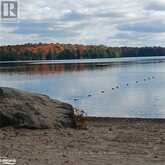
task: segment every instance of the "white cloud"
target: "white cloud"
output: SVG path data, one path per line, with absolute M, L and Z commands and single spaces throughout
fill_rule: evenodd
M 165 11 L 165 1 L 163 0 L 152 0 L 148 3 L 146 3 L 145 8 L 148 10 L 152 10 L 155 11 L 153 10 L 158 11 Z
M 152 46 L 156 45 L 165 46 L 163 42 L 164 30 L 165 23 L 164 19 L 165 15 L 165 4 L 164 0 L 121 0 L 75 0 L 55 0 L 25 0 L 21 2 L 20 15 L 20 23 L 14 24 L 15 25 L 7 24 L 3 25 L 3 29 L 0 30 L 1 34 L 0 40 L 3 38 L 3 43 L 21 43 L 36 41 L 40 40 L 42 42 L 64 42 L 90 44 L 106 44 L 112 46 L 133 46 L 131 45 L 140 46 Z M 148 40 L 153 42 L 145 42 Z

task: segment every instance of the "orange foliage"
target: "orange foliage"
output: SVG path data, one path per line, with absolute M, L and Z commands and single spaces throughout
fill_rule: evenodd
M 81 45 L 75 44 L 77 45 L 67 44 L 62 44 L 56 43 L 44 44 L 41 43 L 37 44 L 33 44 L 17 45 L 5 46 L 1 46 L 0 49 L 4 49 L 6 50 L 10 49 L 18 51 L 19 49 L 19 54 L 20 54 L 26 51 L 29 51 L 35 54 L 40 50 L 44 55 L 47 55 L 49 52 L 50 51 L 58 53 L 63 52 L 66 48 L 74 51 L 78 51 L 80 54 L 81 56 L 84 53 L 87 48 L 87 46 Z

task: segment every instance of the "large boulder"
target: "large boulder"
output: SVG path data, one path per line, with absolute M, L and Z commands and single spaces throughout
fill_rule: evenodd
M 45 95 L 38 94 L 22 91 L 15 89 L 3 87 L 1 87 L 0 90 L 0 127 L 10 126 L 15 127 L 20 127 L 37 129 L 58 128 L 74 127 L 75 126 L 74 117 L 74 112 L 73 107 L 69 104 L 61 102 L 57 100 L 52 99 Z

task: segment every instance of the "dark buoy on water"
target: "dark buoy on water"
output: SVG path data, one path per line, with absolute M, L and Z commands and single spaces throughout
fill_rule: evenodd
M 101 93 L 105 93 L 106 92 L 102 90 Z
M 119 89 L 119 86 L 116 86 L 117 89 Z
M 143 80 L 146 81 L 146 79 Z
M 135 82 L 138 83 L 138 81 Z
M 91 97 L 93 95 L 89 94 L 88 97 Z
M 128 84 L 127 82 L 126 86 L 130 85 Z
M 78 101 L 78 98 L 74 98 L 74 101 Z
M 114 88 L 111 89 L 114 90 Z

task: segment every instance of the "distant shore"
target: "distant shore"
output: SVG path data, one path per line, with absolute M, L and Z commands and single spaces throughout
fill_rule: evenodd
M 45 43 L 41 43 L 35 44 L 27 43 L 29 44 L 20 45 L 16 45 L 0 46 L 0 61 L 6 61 L 27 60 L 58 60 L 79 59 L 88 59 L 105 58 L 109 58 L 130 57 L 139 57 L 164 56 L 165 48 L 163 47 L 112 47 L 104 45 L 88 45 L 74 44 L 70 44 L 50 43 L 51 44 Z

